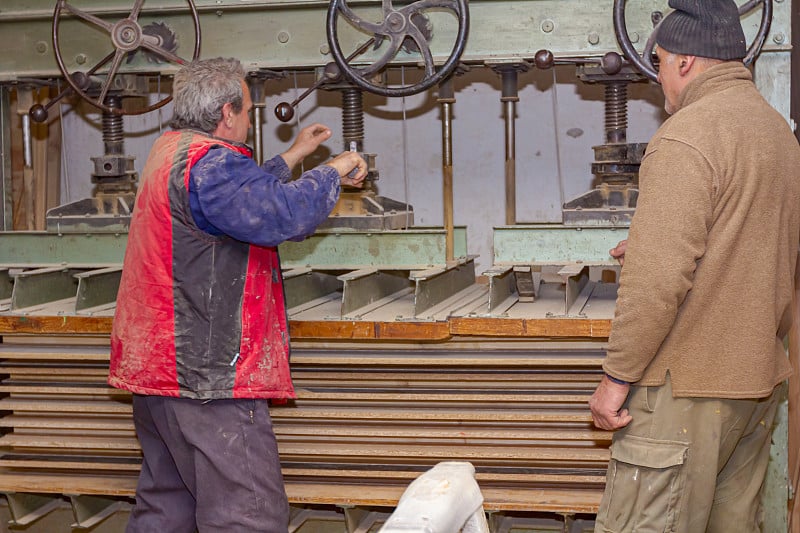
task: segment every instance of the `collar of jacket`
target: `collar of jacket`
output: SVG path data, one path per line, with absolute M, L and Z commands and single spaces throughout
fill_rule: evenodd
M 739 61 L 728 61 L 712 66 L 688 83 L 679 97 L 678 110 L 682 109 L 710 94 L 722 91 L 740 83 L 752 83 L 752 73 Z
M 221 138 L 205 132 L 196 129 L 186 128 L 184 129 L 174 130 L 179 133 L 188 132 L 193 134 L 200 135 L 206 137 L 210 139 L 217 140 L 226 144 L 236 147 L 240 147 L 246 149 L 248 157 L 253 157 L 253 149 L 249 145 Z

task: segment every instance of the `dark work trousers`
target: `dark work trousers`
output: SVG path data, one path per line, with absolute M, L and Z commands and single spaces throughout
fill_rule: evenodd
M 136 501 L 127 528 L 127 533 L 259 532 L 272 533 L 287 533 L 289 518 L 289 508 L 284 488 L 276 442 L 266 400 L 231 399 L 207 401 L 156 396 L 133 395 L 133 406 L 135 426 L 144 456 L 136 493 Z

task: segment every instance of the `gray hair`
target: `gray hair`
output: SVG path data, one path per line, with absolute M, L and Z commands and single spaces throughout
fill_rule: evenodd
M 243 108 L 243 93 L 241 84 L 245 76 L 245 71 L 240 61 L 235 58 L 220 58 L 196 60 L 184 66 L 175 74 L 173 84 L 173 117 L 169 125 L 176 129 L 195 129 L 209 134 L 214 132 L 222 118 L 222 108 L 225 103 L 231 103 L 234 111 L 238 114 Z

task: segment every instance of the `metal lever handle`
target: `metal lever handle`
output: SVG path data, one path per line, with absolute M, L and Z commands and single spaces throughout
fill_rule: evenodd
M 31 107 L 29 111 L 29 115 L 34 122 L 39 123 L 44 123 L 48 117 L 48 110 L 65 96 L 70 93 L 74 92 L 73 88 L 68 84 L 59 94 L 49 101 L 46 105 L 36 104 Z M 74 73 L 70 77 L 76 86 L 85 91 L 92 85 L 91 77 L 100 67 L 106 63 L 113 57 L 113 53 L 107 56 L 96 65 L 92 69 L 85 73 L 79 71 Z
M 326 65 L 323 74 L 312 86 L 307 89 L 298 97 L 290 103 L 286 102 L 281 102 L 276 106 L 274 112 L 277 119 L 283 122 L 291 121 L 294 116 L 296 106 L 311 93 L 322 85 L 340 78 L 341 73 L 336 63 L 332 62 Z M 374 36 L 352 53 L 347 59 L 348 62 L 364 52 L 376 42 Z

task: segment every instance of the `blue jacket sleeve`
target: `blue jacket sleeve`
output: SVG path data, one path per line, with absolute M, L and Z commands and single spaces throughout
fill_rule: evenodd
M 326 219 L 338 200 L 340 189 L 338 173 L 333 167 L 322 165 L 306 172 L 292 182 L 283 182 L 281 178 L 289 176 L 289 171 L 282 159 L 268 161 L 278 173 L 271 173 L 260 167 L 250 158 L 222 147 L 214 147 L 192 167 L 190 175 L 190 204 L 195 221 L 201 229 L 215 235 L 225 234 L 238 240 L 262 246 L 275 246 L 288 239 L 295 239 L 309 235 Z
M 280 155 L 276 155 L 271 159 L 264 162 L 261 166 L 262 170 L 277 177 L 283 183 L 287 182 L 292 178 L 292 173 L 284 160 Z

